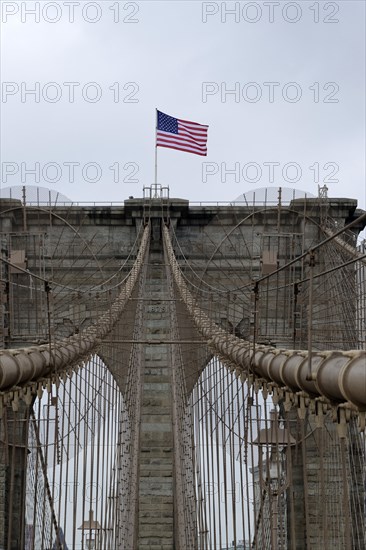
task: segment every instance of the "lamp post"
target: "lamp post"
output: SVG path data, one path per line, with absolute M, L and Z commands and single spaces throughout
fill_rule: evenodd
M 279 550 L 279 535 L 278 531 L 279 527 L 279 502 L 288 487 L 289 482 L 287 472 L 287 465 L 281 464 L 281 451 L 296 443 L 295 439 L 291 435 L 287 430 L 280 428 L 276 410 L 270 411 L 270 427 L 260 430 L 257 437 L 252 443 L 258 445 L 259 453 L 259 466 L 258 470 L 259 476 L 259 483 L 261 487 L 268 495 L 272 503 L 270 506 L 270 541 L 272 550 Z M 267 470 L 267 474 L 264 479 L 261 478 L 265 466 Z M 263 448 L 265 448 L 266 457 L 263 463 Z
M 94 511 L 90 509 L 89 514 L 89 518 L 83 522 L 81 526 L 77 529 L 82 531 L 82 538 L 85 543 L 87 550 L 96 550 L 99 540 L 99 531 L 101 530 L 101 526 L 98 521 L 94 520 Z

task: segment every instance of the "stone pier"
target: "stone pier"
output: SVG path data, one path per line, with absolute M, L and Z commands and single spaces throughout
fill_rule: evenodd
M 156 344 L 146 345 L 144 352 L 144 361 L 141 415 L 139 483 L 138 534 L 138 548 L 142 550 L 174 550 L 173 526 L 173 448 L 171 370 L 169 358 L 169 345 L 162 343 Z M 144 297 L 144 339 L 154 341 L 169 340 L 170 334 L 168 294 L 164 261 L 160 241 L 154 245 L 154 240 L 148 261 L 148 269 Z

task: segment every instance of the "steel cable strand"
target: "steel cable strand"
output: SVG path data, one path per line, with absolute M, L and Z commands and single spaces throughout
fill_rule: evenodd
M 76 366 L 82 363 L 95 352 L 98 346 L 103 339 L 113 328 L 123 311 L 132 293 L 144 262 L 148 246 L 150 231 L 147 225 L 142 238 L 140 248 L 135 262 L 123 288 L 108 312 L 104 313 L 96 324 L 92 325 L 80 333 L 71 337 L 57 341 L 51 345 L 47 344 L 20 349 L 10 349 L 0 351 L 0 390 L 8 390 L 13 387 L 26 384 L 48 376 L 53 371 L 57 373 L 70 366 Z
M 330 228 L 324 227 L 322 228 L 325 234 L 329 237 L 333 237 L 334 241 L 338 246 L 341 250 L 345 251 L 353 257 L 359 260 L 363 263 L 366 264 L 366 260 L 365 255 L 361 253 L 356 249 L 352 246 L 350 245 L 339 236 L 335 236 L 334 232 Z
M 239 368 L 251 373 L 257 377 L 276 384 L 280 387 L 289 388 L 293 393 L 301 391 L 312 397 L 320 396 L 336 404 L 347 403 L 354 409 L 361 411 L 366 411 L 366 393 L 364 389 L 366 385 L 366 352 L 362 350 L 351 350 L 347 351 L 335 350 L 316 352 L 312 352 L 311 357 L 307 351 L 280 349 L 257 344 L 254 346 L 249 342 L 227 333 L 224 329 L 219 327 L 197 306 L 182 277 L 179 266 L 175 258 L 169 236 L 168 229 L 164 226 L 164 240 L 172 272 L 182 298 L 198 329 L 205 338 L 215 354 L 224 356 Z M 312 365 L 312 380 L 308 379 L 308 365 L 310 358 Z

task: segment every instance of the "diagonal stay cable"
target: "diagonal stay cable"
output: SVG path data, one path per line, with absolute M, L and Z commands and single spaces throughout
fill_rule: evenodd
M 146 225 L 136 260 L 127 279 L 118 296 L 115 300 L 109 311 L 100 316 L 99 321 L 78 334 L 55 342 L 50 346 L 46 344 L 23 349 L 6 350 L 0 351 L 0 389 L 7 389 L 28 383 L 61 371 L 69 366 L 78 365 L 87 359 L 96 349 L 105 337 L 111 331 L 121 315 L 131 295 L 145 260 L 149 242 L 150 228 Z
M 305 350 L 297 350 L 279 349 L 263 345 L 255 344 L 232 335 L 214 323 L 202 309 L 197 306 L 193 297 L 186 285 L 179 266 L 175 258 L 173 249 L 170 241 L 168 229 L 164 226 L 164 243 L 167 250 L 167 254 L 174 278 L 184 302 L 198 329 L 216 355 L 223 358 L 229 363 L 245 373 L 250 373 L 257 377 L 274 383 L 278 386 L 288 388 L 293 392 L 304 392 L 312 396 L 322 397 L 337 404 L 346 403 L 352 407 L 362 411 L 366 411 L 366 395 L 364 391 L 366 384 L 366 371 L 364 367 L 366 359 L 366 350 L 351 350 L 347 351 L 335 350 L 309 353 Z M 308 379 L 308 365 L 311 359 L 313 367 L 312 379 Z

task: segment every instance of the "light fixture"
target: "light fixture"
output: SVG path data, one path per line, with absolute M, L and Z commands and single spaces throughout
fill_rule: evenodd
M 98 532 L 102 529 L 98 521 L 94 520 L 94 511 L 90 509 L 89 514 L 89 518 L 83 522 L 81 526 L 77 529 L 82 531 L 82 536 L 86 546 L 86 550 L 94 550 L 97 548 L 98 538 Z

